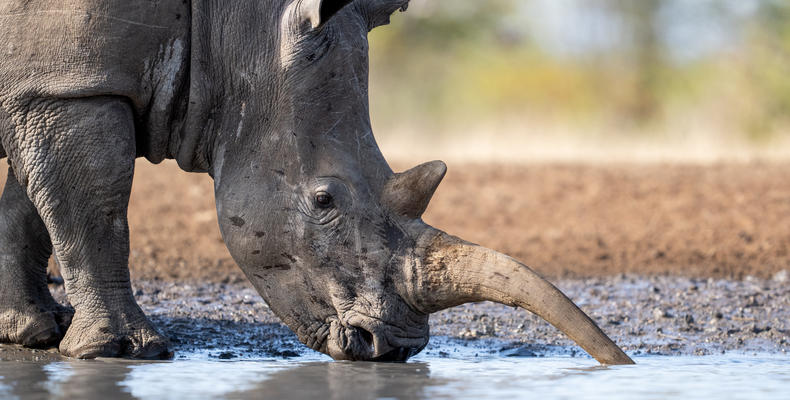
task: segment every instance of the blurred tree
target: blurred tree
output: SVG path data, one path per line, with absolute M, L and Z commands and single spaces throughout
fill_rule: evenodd
M 474 100 L 484 89 L 463 84 L 474 81 L 480 75 L 488 73 L 480 68 L 503 58 L 500 53 L 492 55 L 487 51 L 499 49 L 502 17 L 514 13 L 515 0 L 463 1 L 425 1 L 422 7 L 412 6 L 406 14 L 394 16 L 391 25 L 383 29 L 374 30 L 371 34 L 372 66 L 371 70 L 373 90 L 381 86 L 388 96 L 377 98 L 374 107 L 375 119 L 386 124 L 396 124 L 401 113 L 409 113 L 414 119 L 427 118 L 422 123 L 440 122 L 451 114 L 463 113 L 466 109 L 491 104 Z M 467 81 L 458 81 L 461 74 L 467 77 Z
M 665 64 L 658 23 L 658 16 L 662 6 L 662 0 L 612 0 L 614 4 L 613 11 L 618 11 L 622 13 L 631 39 L 629 52 L 631 64 L 631 71 L 634 76 L 631 97 L 625 105 L 625 110 L 628 116 L 635 121 L 641 123 L 647 122 L 656 117 L 660 106 L 657 96 L 660 91 L 661 79 L 661 72 Z
M 371 110 L 377 126 L 413 129 L 423 132 L 442 132 L 473 123 L 482 125 L 516 121 L 516 126 L 558 126 L 567 131 L 621 132 L 630 134 L 705 131 L 757 139 L 790 132 L 790 0 L 487 0 L 415 0 L 407 13 L 394 16 L 392 26 L 371 32 Z
M 782 0 L 762 0 L 752 21 L 746 43 L 745 57 L 741 58 L 741 68 L 747 75 L 755 105 L 750 111 L 746 124 L 747 133 L 756 139 L 768 138 L 779 132 L 787 129 L 790 124 L 790 1 Z

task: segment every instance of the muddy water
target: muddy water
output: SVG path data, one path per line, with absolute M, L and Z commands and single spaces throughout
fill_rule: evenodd
M 526 357 L 491 354 L 487 356 L 445 348 L 452 356 L 440 358 L 421 356 L 405 364 L 332 362 L 316 353 L 288 360 L 270 359 L 220 361 L 203 354 L 191 354 L 185 359 L 168 362 L 138 362 L 111 360 L 80 361 L 43 357 L 28 356 L 26 361 L 0 361 L 0 398 L 171 399 L 207 398 L 250 399 L 435 399 L 450 398 L 491 399 L 541 397 L 560 398 L 663 399 L 681 396 L 699 399 L 790 399 L 790 356 L 778 354 L 750 354 L 738 353 L 710 356 L 636 356 L 637 366 L 602 367 L 589 358 L 564 356 Z

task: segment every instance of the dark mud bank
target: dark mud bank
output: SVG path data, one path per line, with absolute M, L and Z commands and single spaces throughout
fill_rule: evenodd
M 731 351 L 788 352 L 790 344 L 790 278 L 781 273 L 770 280 L 748 278 L 740 281 L 670 277 L 649 277 L 623 276 L 604 278 L 560 280 L 556 284 L 601 326 L 628 354 L 705 355 Z M 294 334 L 276 318 L 254 290 L 246 284 L 184 283 L 165 281 L 137 281 L 134 286 L 137 300 L 158 328 L 171 339 L 176 358 L 199 354 L 215 359 L 290 358 L 317 354 L 299 343 Z M 438 357 L 489 355 L 540 357 L 560 354 L 587 356 L 559 331 L 528 312 L 491 303 L 477 303 L 458 307 L 431 315 L 432 340 L 421 356 Z M 64 299 L 62 287 L 56 287 L 56 297 Z

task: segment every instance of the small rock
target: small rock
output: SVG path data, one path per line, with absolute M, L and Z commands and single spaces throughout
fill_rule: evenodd
M 505 353 L 505 356 L 510 357 L 537 357 L 537 354 L 527 348 L 523 347 L 520 347 L 509 351 Z
M 281 352 L 280 355 L 285 358 L 289 358 L 298 357 L 300 354 L 295 351 L 291 350 L 285 350 Z
M 756 296 L 754 295 L 752 295 L 747 298 L 747 305 L 746 303 L 745 307 L 757 307 L 761 306 L 761 303 L 758 301 Z
M 779 283 L 783 283 L 788 282 L 789 279 L 790 281 L 790 272 L 789 274 L 787 270 L 781 270 L 773 275 L 772 280 L 775 282 Z
M 663 318 L 672 318 L 672 315 L 665 311 L 657 307 L 652 310 L 652 312 L 653 318 L 657 320 Z
M 759 333 L 770 331 L 772 328 L 769 326 L 760 327 L 755 324 L 749 324 L 751 325 L 749 330 L 753 333 L 756 334 L 761 334 Z
M 488 336 L 496 336 L 496 330 L 494 326 L 492 325 L 486 325 L 484 329 L 484 334 Z

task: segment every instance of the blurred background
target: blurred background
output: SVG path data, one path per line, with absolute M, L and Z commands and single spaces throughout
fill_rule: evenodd
M 787 159 L 790 149 L 790 0 L 411 0 L 408 12 L 395 14 L 391 25 L 371 32 L 371 109 L 375 132 L 385 154 L 394 158 L 529 161 L 612 161 L 694 161 Z

